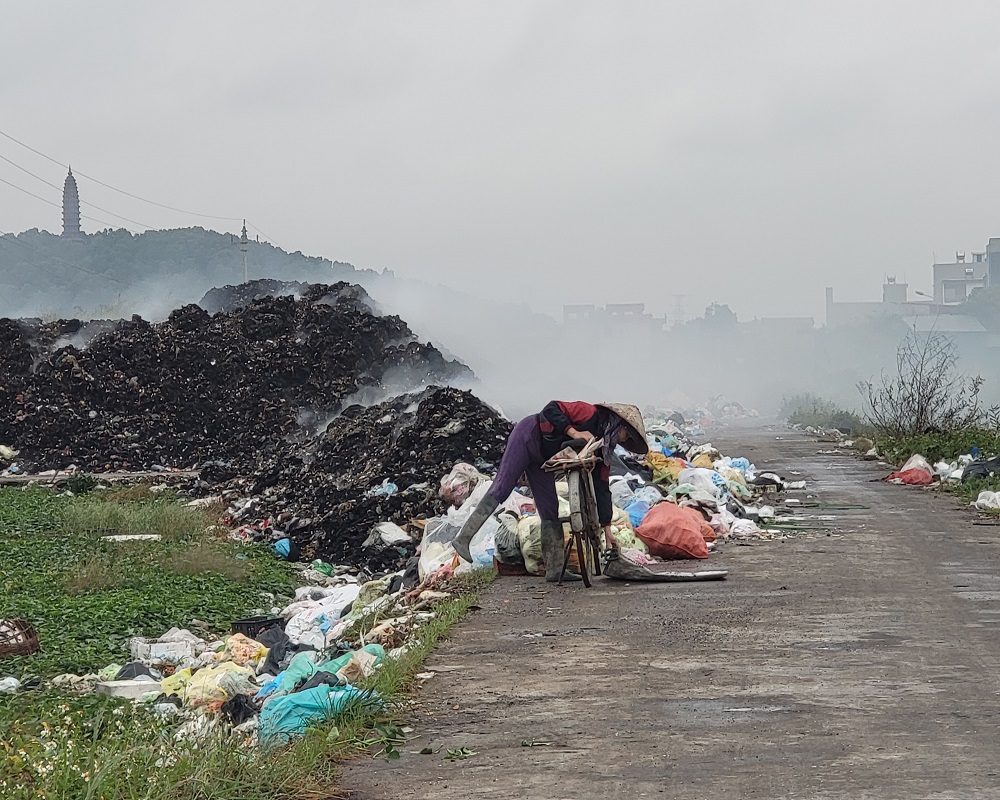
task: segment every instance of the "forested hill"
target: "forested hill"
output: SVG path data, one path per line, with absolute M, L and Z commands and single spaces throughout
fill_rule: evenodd
M 138 313 L 151 319 L 185 303 L 197 301 L 209 288 L 242 282 L 242 255 L 237 237 L 196 227 L 134 234 L 123 229 L 86 235 L 76 242 L 38 229 L 0 237 L 0 316 L 81 317 L 119 317 Z M 351 265 L 331 262 L 327 259 L 286 252 L 270 244 L 250 240 L 248 251 L 249 278 L 271 277 L 291 281 L 331 283 L 356 278 L 357 272 Z

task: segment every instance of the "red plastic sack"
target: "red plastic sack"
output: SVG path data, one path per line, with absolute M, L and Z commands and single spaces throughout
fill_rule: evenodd
M 934 477 L 922 469 L 916 468 L 893 473 L 886 478 L 887 481 L 908 485 L 921 486 L 932 484 Z
M 663 502 L 656 505 L 651 509 L 635 532 L 640 539 L 647 545 L 650 555 L 665 559 L 673 559 L 708 558 L 708 550 L 699 519 L 687 509 L 683 509 L 670 502 Z
M 717 534 L 706 519 L 701 511 L 694 507 L 686 506 L 681 509 L 691 515 L 700 527 L 701 534 L 706 542 L 711 542 L 716 540 Z

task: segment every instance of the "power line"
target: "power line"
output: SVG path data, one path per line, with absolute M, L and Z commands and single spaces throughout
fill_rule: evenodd
M 62 188 L 52 183 L 27 169 L 8 158 L 0 154 L 0 159 L 10 164 L 16 168 L 56 190 L 61 192 Z M 108 214 L 147 229 L 153 229 L 153 227 L 141 222 L 128 218 L 84 200 L 78 201 L 83 205 L 91 207 Z
M 252 228 L 265 237 L 265 239 L 275 244 L 279 247 L 284 250 L 284 248 L 271 237 L 250 221 L 246 220 L 247 225 Z
M 1 177 L 0 182 L 5 184 L 54 207 L 62 209 L 61 204 L 52 201 L 46 198 L 40 196 Z M 87 215 L 81 214 L 82 218 L 88 219 L 110 227 L 115 229 L 115 223 L 105 220 Z
M 79 171 L 76 174 L 107 188 L 142 202 L 179 213 L 211 219 L 230 221 L 239 221 L 241 218 L 204 214 L 178 208 L 147 199 L 103 182 Z M 19 140 L 0 129 L 0 135 L 10 140 L 36 154 L 68 170 L 69 166 Z
M 214 215 L 210 215 L 179 208 L 148 199 L 118 188 L 77 170 L 75 174 L 113 191 L 160 208 L 191 216 L 227 221 L 239 221 L 243 218 Z M 4 131 L 0 130 L 0 135 L 20 146 L 65 169 L 69 169 L 69 165 L 58 160 L 17 139 Z M 249 220 L 245 220 L 247 225 L 262 235 L 272 243 L 284 249 L 277 241 Z M 126 218 L 90 203 L 83 203 L 148 229 L 155 229 L 150 226 Z M 13 165 L 29 174 L 34 175 L 18 165 Z M 13 164 L 8 158 L 0 157 Z

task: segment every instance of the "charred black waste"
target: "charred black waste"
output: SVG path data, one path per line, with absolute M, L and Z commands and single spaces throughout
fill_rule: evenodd
M 0 420 L 0 441 L 20 451 L 19 462 L 24 470 L 78 468 L 94 471 L 192 467 L 207 461 L 230 462 L 241 472 L 286 449 L 285 437 L 296 437 L 302 418 L 328 419 L 350 402 L 352 395 L 367 390 L 384 396 L 422 384 L 449 383 L 474 377 L 465 365 L 445 359 L 434 346 L 418 343 L 402 319 L 372 314 L 370 299 L 360 287 L 342 284 L 302 287 L 300 296 L 252 296 L 247 304 L 236 303 L 213 315 L 194 304 L 175 310 L 165 322 L 153 324 L 136 317 L 115 323 L 0 321 L 0 346 L 5 351 L 0 369 L 0 399 L 7 411 Z
M 198 468 L 202 476 L 190 489 L 202 494 L 226 490 L 252 498 L 243 511 L 260 539 L 292 536 L 305 555 L 343 562 L 365 559 L 361 545 L 374 525 L 386 520 L 402 523 L 441 510 L 436 483 L 458 460 L 497 464 L 510 427 L 500 415 L 469 392 L 435 385 L 473 380 L 471 370 L 417 339 L 399 317 L 378 315 L 373 300 L 359 287 L 347 284 L 309 285 L 268 281 L 214 290 L 198 305 L 177 309 L 162 324 L 144 321 L 0 320 L 0 400 L 7 411 L 0 419 L 0 443 L 17 450 L 17 469 L 26 472 L 73 467 L 94 472 Z M 402 548 L 374 559 L 388 564 L 406 554 Z M 399 489 L 392 494 L 377 489 L 389 482 Z

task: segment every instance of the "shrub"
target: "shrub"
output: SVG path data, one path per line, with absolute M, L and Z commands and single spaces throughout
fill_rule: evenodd
M 853 412 L 839 408 L 835 403 L 812 393 L 808 392 L 783 398 L 779 414 L 790 423 L 809 427 L 826 428 L 834 428 L 848 434 L 857 434 L 867 428 L 864 420 Z
M 984 380 L 978 376 L 973 377 L 957 372 L 957 348 L 950 338 L 938 333 L 922 336 L 912 331 L 898 347 L 895 373 L 882 373 L 879 383 L 861 382 L 858 386 L 866 405 L 866 417 L 878 432 L 891 437 L 904 437 L 925 434 L 954 432 L 977 427 L 982 423 L 985 415 L 979 396 Z

